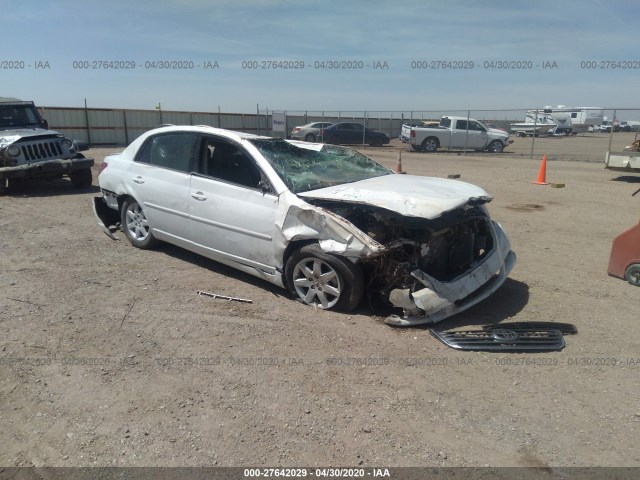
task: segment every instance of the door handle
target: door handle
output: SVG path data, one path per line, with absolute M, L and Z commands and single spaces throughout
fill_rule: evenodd
M 141 176 L 137 176 L 132 179 L 134 183 L 141 184 L 145 183 L 144 182 L 144 180 Z
M 208 198 L 204 195 L 204 193 L 200 191 L 193 193 L 191 193 L 192 198 L 193 198 L 199 201 L 204 201 Z

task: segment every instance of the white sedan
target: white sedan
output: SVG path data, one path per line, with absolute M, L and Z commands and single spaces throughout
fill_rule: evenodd
M 482 188 L 455 180 L 397 174 L 350 148 L 269 138 L 203 126 L 170 126 L 152 130 L 135 139 L 122 153 L 106 157 L 98 178 L 102 195 L 93 202 L 99 225 L 111 236 L 108 226 L 119 226 L 134 247 L 150 249 L 160 241 L 166 241 L 284 287 L 303 302 L 323 308 L 350 311 L 359 305 L 365 295 L 379 298 L 399 310 L 385 320 L 392 325 L 432 324 L 467 308 L 492 294 L 506 279 L 516 260 L 503 229 L 490 219 L 484 204 L 492 199 Z

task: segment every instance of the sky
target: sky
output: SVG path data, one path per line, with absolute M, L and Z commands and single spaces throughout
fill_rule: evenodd
M 1 0 L 3 52 L 0 56 L 0 96 L 32 100 L 43 106 L 82 107 L 86 101 L 89 107 L 153 109 L 159 103 L 164 110 L 255 113 L 257 109 L 296 111 L 438 111 L 476 109 L 523 109 L 554 105 L 640 108 L 640 54 L 637 47 L 637 20 L 640 16 L 640 1 L 626 0 L 459 1 L 401 0 L 377 2 L 362 0 L 289 1 L 237 0 L 93 1 Z

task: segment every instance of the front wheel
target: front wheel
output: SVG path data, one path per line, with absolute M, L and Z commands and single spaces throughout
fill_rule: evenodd
M 158 241 L 153 235 L 143 210 L 139 203 L 134 198 L 129 198 L 122 204 L 121 215 L 121 224 L 124 232 L 127 238 L 133 246 L 142 249 L 150 249 L 157 245 Z
M 437 150 L 438 146 L 438 142 L 436 138 L 432 137 L 428 137 L 422 142 L 421 147 L 422 145 L 422 150 L 428 152 L 434 152 Z
M 495 153 L 499 153 L 503 152 L 504 148 L 504 146 L 501 141 L 496 140 L 492 142 L 491 142 L 488 147 L 488 151 Z
M 626 269 L 625 274 L 625 279 L 631 284 L 636 286 L 640 286 L 640 264 L 632 264 Z
M 323 252 L 318 244 L 310 244 L 299 249 L 290 256 L 285 267 L 285 273 L 287 285 L 291 293 L 305 303 L 311 305 L 316 305 L 323 309 L 330 309 L 348 312 L 357 307 L 362 299 L 364 291 L 364 281 L 361 269 L 348 260 Z
M 314 134 L 310 133 L 305 136 L 304 140 L 308 142 L 314 142 L 316 141 L 316 137 Z
M 9 178 L 4 177 L 0 177 L 0 196 L 6 195 L 10 187 L 10 182 Z

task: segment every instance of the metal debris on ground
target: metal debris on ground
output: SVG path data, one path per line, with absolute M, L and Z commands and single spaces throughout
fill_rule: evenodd
M 230 301 L 236 301 L 246 303 L 253 303 L 253 301 L 249 299 L 247 299 L 217 294 L 210 292 L 202 291 L 198 290 L 200 291 L 197 291 L 197 295 L 206 296 L 214 298 L 218 298 L 223 299 Z

